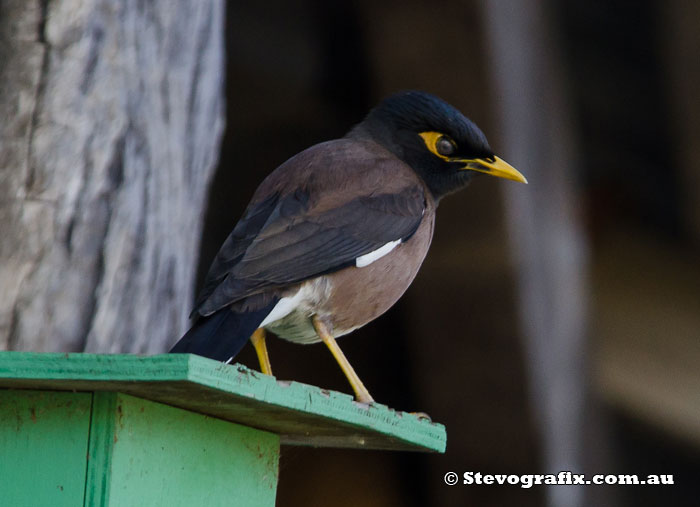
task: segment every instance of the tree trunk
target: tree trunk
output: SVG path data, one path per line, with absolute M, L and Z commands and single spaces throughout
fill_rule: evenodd
M 155 1 L 142 2 L 14 0 L 0 3 L 0 117 L 0 315 L 0 348 L 49 351 L 158 352 L 172 344 L 186 325 L 207 188 L 216 163 L 223 124 L 223 0 Z

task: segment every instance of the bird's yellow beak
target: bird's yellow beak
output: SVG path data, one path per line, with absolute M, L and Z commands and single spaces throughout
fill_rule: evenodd
M 458 160 L 465 164 L 462 170 L 470 170 L 487 174 L 497 177 L 521 182 L 527 184 L 527 180 L 522 173 L 506 162 L 498 157 L 494 157 L 493 160 L 480 159 L 466 160 Z

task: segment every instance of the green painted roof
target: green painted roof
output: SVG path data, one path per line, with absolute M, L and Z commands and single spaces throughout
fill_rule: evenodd
M 0 387 L 8 388 L 121 392 L 279 434 L 283 444 L 328 447 L 429 451 L 445 452 L 446 435 L 444 426 L 379 404 L 366 405 L 357 402 L 349 395 L 295 382 L 280 381 L 238 364 L 228 365 L 191 354 L 170 354 L 147 356 L 69 353 L 0 352 Z

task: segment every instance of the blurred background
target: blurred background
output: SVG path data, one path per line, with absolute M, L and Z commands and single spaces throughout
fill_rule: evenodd
M 0 344 L 10 349 L 159 352 L 168 348 L 184 330 L 194 291 L 261 179 L 290 156 L 315 143 L 341 136 L 385 95 L 405 88 L 429 91 L 451 103 L 482 127 L 496 153 L 528 176 L 529 186 L 482 178 L 440 204 L 432 248 L 415 282 L 394 309 L 339 343 L 376 400 L 400 410 L 423 411 L 447 426 L 448 444 L 445 456 L 283 447 L 277 505 L 460 506 L 616 506 L 697 505 L 700 464 L 700 97 L 700 3 L 688 1 L 559 1 L 514 0 L 370 1 L 271 0 L 263 2 L 202 2 L 185 17 L 168 8 L 125 2 L 135 40 L 115 38 L 114 47 L 134 48 L 133 79 L 123 84 L 142 99 L 109 102 L 129 111 L 109 147 L 122 140 L 123 160 L 103 155 L 86 130 L 80 138 L 92 155 L 76 165 L 102 174 L 112 187 L 84 185 L 71 192 L 36 176 L 66 141 L 31 145 L 20 184 L 10 174 L 13 144 L 4 142 L 0 225 L 13 241 L 0 247 L 8 288 L 0 302 Z M 40 76 L 62 59 L 82 62 L 79 74 L 110 61 L 111 24 L 128 18 L 106 1 L 76 13 L 43 1 L 31 19 L 48 54 L 34 63 Z M 51 214 L 40 228 L 31 225 L 44 213 L 31 208 L 48 194 L 80 211 L 92 202 L 79 195 L 105 196 L 107 209 L 117 210 L 122 189 L 149 167 L 169 171 L 160 200 L 179 199 L 165 211 L 150 203 L 138 209 L 171 216 L 124 238 L 105 225 L 91 236 L 92 215 L 71 221 Z M 563 470 L 589 474 L 674 474 L 675 486 L 591 486 L 585 487 L 445 486 L 446 471 L 517 474 L 556 473 Z M 91 293 L 88 324 L 67 326 L 49 300 L 41 309 L 45 327 L 33 327 L 32 293 L 45 277 L 55 296 L 65 289 L 61 278 L 35 267 L 52 254 L 66 264 L 93 255 L 102 276 L 71 281 L 76 293 Z M 269 348 L 276 376 L 348 392 L 346 381 L 323 345 L 299 346 L 272 339 Z M 3 141 L 20 132 L 30 139 L 56 138 L 56 127 L 75 132 L 81 120 L 56 114 L 49 95 L 68 86 L 60 78 L 34 81 L 36 106 L 15 110 L 6 105 L 22 95 L 0 94 L 4 118 L 27 116 L 23 124 L 4 126 Z M 119 307 L 100 300 L 152 286 L 158 295 L 143 326 L 163 338 L 126 333 L 101 335 L 104 324 L 120 320 Z M 65 56 L 84 22 L 85 40 L 94 40 L 95 19 L 103 19 L 101 47 Z M 16 24 L 3 23 L 0 36 L 14 50 L 4 73 L 23 55 Z M 161 139 L 172 157 L 133 165 L 134 154 L 157 150 Z M 109 263 L 119 241 L 133 242 L 128 261 Z M 144 274 L 131 284 L 105 273 L 131 271 Z M 27 228 L 50 243 L 36 250 L 25 238 Z M 109 249 L 68 248 L 74 241 L 108 243 Z M 138 59 L 148 42 L 156 47 L 151 66 Z M 109 82 L 125 70 L 122 62 L 103 68 Z M 114 84 L 81 91 L 95 101 Z M 133 253 L 154 243 L 151 264 Z M 258 367 L 251 347 L 238 358 L 246 365 Z M 140 130 L 140 122 L 154 122 L 153 113 L 165 126 Z M 182 85 L 170 67 L 195 77 Z M 183 239 L 169 246 L 157 240 L 172 234 Z M 70 19 L 72 31 L 59 32 L 60 19 Z M 138 231 L 138 220 L 116 222 Z

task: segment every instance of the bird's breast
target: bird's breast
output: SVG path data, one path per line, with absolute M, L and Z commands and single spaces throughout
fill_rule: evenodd
M 311 324 L 311 316 L 318 315 L 331 325 L 333 335 L 337 337 L 347 334 L 380 316 L 396 303 L 414 279 L 427 253 L 432 238 L 434 223 L 434 213 L 427 213 L 413 236 L 406 241 L 394 246 L 383 255 L 368 256 L 356 265 L 306 281 L 280 301 L 261 325 L 281 338 L 298 343 L 314 343 L 320 341 Z

